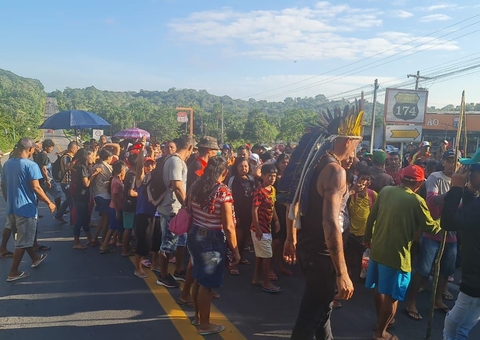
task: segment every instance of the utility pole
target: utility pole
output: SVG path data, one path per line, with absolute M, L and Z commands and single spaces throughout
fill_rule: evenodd
M 428 77 L 420 76 L 420 71 L 417 71 L 416 75 L 412 74 L 408 74 L 407 77 L 408 78 L 412 77 L 415 78 L 416 78 L 415 89 L 416 90 L 418 90 L 419 86 L 419 83 L 420 79 L 425 80 L 431 79 Z
M 377 97 L 377 91 L 379 87 L 378 83 L 378 79 L 375 79 L 374 85 L 373 104 L 372 114 L 371 127 L 370 149 L 370 153 L 373 153 L 374 140 L 375 120 L 375 116 Z
M 224 112 L 223 103 L 222 101 L 221 114 L 221 142 L 223 148 L 224 142 Z

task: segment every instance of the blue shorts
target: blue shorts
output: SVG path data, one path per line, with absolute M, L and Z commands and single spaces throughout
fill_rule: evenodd
M 188 248 L 191 258 L 193 266 L 192 275 L 201 286 L 208 288 L 217 288 L 222 286 L 226 269 L 227 247 L 223 230 L 212 230 L 192 225 L 188 233 Z
M 440 247 L 441 241 L 437 241 L 423 236 L 420 240 L 420 252 L 415 269 L 416 272 L 425 277 L 429 277 Z M 440 276 L 447 277 L 455 273 L 455 265 L 457 254 L 457 242 L 447 242 L 440 263 Z
M 133 229 L 134 227 L 135 213 L 133 212 L 123 212 L 123 225 L 125 229 Z
M 178 246 L 186 246 L 187 242 L 187 233 L 179 236 L 172 233 L 169 228 L 169 224 L 173 216 L 167 216 L 159 213 L 160 218 L 161 234 L 161 243 L 160 250 L 165 253 L 169 253 L 170 254 L 175 252 Z
M 384 265 L 371 260 L 370 259 L 369 263 L 365 286 L 370 289 L 377 288 L 380 294 L 390 295 L 395 300 L 403 301 L 405 297 L 410 281 L 411 273 L 404 272 Z
M 120 212 L 120 220 L 117 220 L 116 217 L 116 210 L 113 208 L 109 208 L 109 229 L 112 230 L 116 231 L 123 232 L 124 228 L 123 227 L 123 214 L 124 213 Z
M 94 197 L 94 199 L 96 206 L 95 211 L 99 212 L 101 214 L 109 214 L 110 207 L 109 207 L 111 200 L 112 199 L 106 199 L 99 196 Z

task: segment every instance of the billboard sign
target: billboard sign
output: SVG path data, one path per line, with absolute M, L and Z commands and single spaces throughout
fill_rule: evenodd
M 420 90 L 411 90 L 393 89 L 389 88 L 386 90 L 385 103 L 385 120 L 387 123 L 404 124 L 416 124 L 423 125 L 427 108 L 428 91 Z
M 188 116 L 187 112 L 183 111 L 179 111 L 178 113 L 177 111 L 177 122 L 182 123 L 187 123 L 188 121 Z

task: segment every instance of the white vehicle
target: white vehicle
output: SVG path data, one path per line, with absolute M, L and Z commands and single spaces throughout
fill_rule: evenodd
M 387 154 L 391 153 L 392 152 L 399 152 L 399 149 L 391 145 L 386 145 L 386 150 L 384 150 Z M 382 150 L 384 149 L 378 148 L 377 148 L 372 151 L 375 151 Z

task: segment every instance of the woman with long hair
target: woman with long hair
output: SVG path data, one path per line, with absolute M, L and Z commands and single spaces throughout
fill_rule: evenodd
M 240 259 L 235 230 L 235 216 L 233 204 L 233 198 L 231 192 L 223 182 L 228 173 L 228 164 L 224 157 L 211 157 L 203 175 L 192 186 L 188 199 L 188 205 L 191 209 L 192 225 L 188 233 L 188 247 L 193 263 L 192 275 L 194 279 L 192 295 L 195 309 L 195 316 L 192 324 L 198 327 L 198 332 L 201 336 L 223 332 L 224 326 L 210 323 L 210 311 L 212 295 L 212 289 L 220 287 L 223 283 L 227 258 L 227 245 L 233 252 L 233 265 L 237 264 Z
M 76 154 L 74 158 L 76 162 L 74 169 L 74 174 L 72 179 L 73 189 L 73 200 L 76 213 L 76 219 L 74 227 L 74 244 L 73 249 L 82 250 L 87 249 L 86 245 L 80 243 L 80 232 L 82 227 L 88 239 L 88 245 L 93 245 L 94 241 L 91 235 L 89 226 L 90 220 L 89 206 L 90 200 L 90 186 L 94 178 L 102 171 L 99 167 L 90 175 L 87 167 L 92 160 L 93 154 L 92 150 L 80 149 Z
M 243 252 L 249 237 L 250 237 L 250 229 L 252 221 L 251 209 L 252 210 L 253 195 L 255 188 L 255 179 L 250 174 L 250 165 L 248 159 L 243 157 L 238 157 L 231 168 L 232 176 L 228 182 L 228 188 L 232 191 L 232 195 L 234 200 L 234 206 L 236 213 L 236 233 L 238 246 L 241 256 Z M 239 275 L 239 271 L 236 266 L 230 266 L 229 270 L 231 275 Z M 242 257 L 241 264 L 250 264 L 248 260 Z

